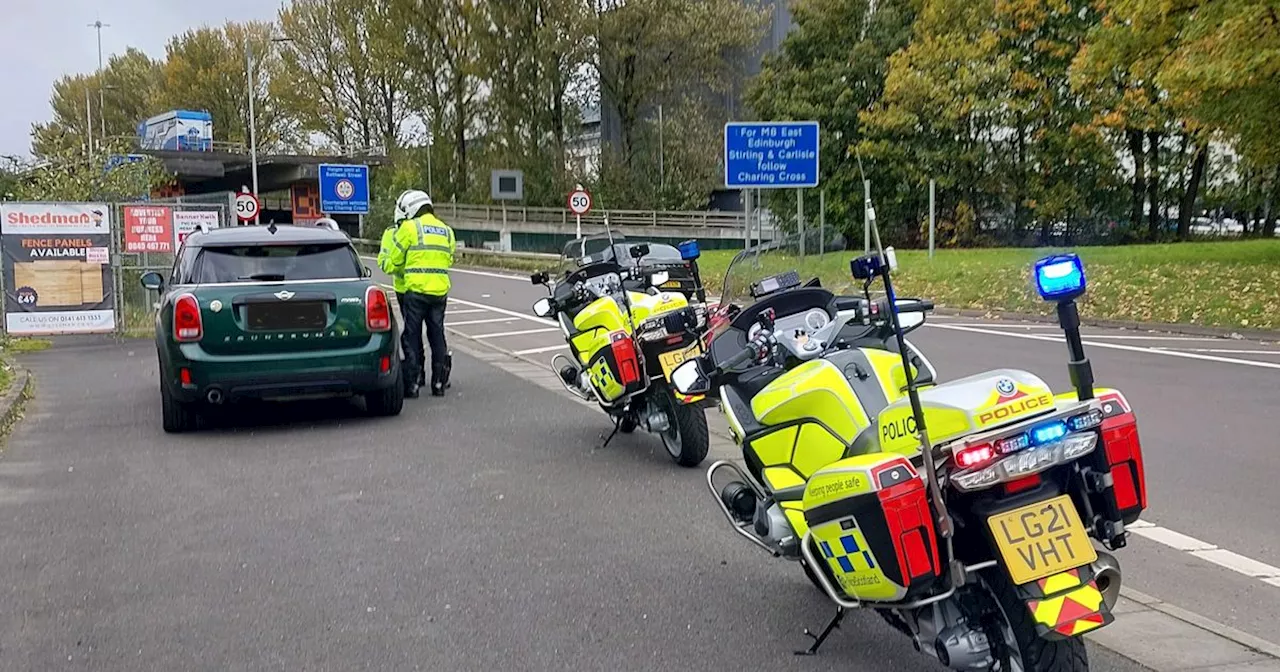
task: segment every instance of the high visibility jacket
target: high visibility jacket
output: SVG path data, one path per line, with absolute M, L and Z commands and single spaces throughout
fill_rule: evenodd
M 451 287 L 448 270 L 453 266 L 456 242 L 453 230 L 432 214 L 426 214 L 420 217 L 402 221 L 397 229 L 389 264 L 394 272 L 403 272 L 405 280 L 406 291 L 435 296 L 447 295 Z
M 395 248 L 395 236 L 399 226 L 391 226 L 384 230 L 381 240 L 377 260 L 379 268 L 392 277 L 395 292 L 403 293 L 406 288 L 404 273 L 394 273 L 390 263 L 392 252 Z

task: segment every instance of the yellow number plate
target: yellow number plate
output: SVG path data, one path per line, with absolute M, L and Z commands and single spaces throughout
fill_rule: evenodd
M 673 370 L 688 359 L 696 357 L 700 354 L 699 344 L 695 342 L 685 349 L 681 350 L 667 352 L 660 354 L 659 359 L 665 377 L 670 381 Z
M 1064 495 L 989 517 L 988 524 L 1014 583 L 1020 585 L 1091 563 L 1098 558 L 1071 498 Z
M 661 285 L 662 288 L 679 288 L 682 284 L 678 281 L 673 281 L 669 281 Z

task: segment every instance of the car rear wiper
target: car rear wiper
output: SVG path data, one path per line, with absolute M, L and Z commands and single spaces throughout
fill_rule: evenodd
M 245 276 L 241 276 L 237 279 L 242 280 L 274 281 L 283 281 L 286 279 L 284 274 L 261 273 Z

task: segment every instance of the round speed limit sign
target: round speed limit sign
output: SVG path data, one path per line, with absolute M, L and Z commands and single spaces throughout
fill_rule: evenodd
M 242 222 L 248 222 L 254 220 L 258 215 L 261 208 L 260 202 L 253 194 L 245 192 L 237 194 L 235 200 L 235 207 L 237 218 Z
M 585 215 L 591 210 L 592 204 L 592 199 L 590 194 L 584 189 L 579 189 L 570 193 L 568 199 L 568 209 L 576 215 Z

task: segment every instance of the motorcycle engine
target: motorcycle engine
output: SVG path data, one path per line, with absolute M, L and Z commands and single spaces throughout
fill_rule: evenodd
M 907 615 L 914 634 L 914 644 L 916 649 L 936 658 L 944 665 L 952 669 L 970 672 L 979 672 L 990 669 L 994 662 L 987 636 L 975 623 L 971 624 L 955 600 L 951 598 L 910 611 Z

